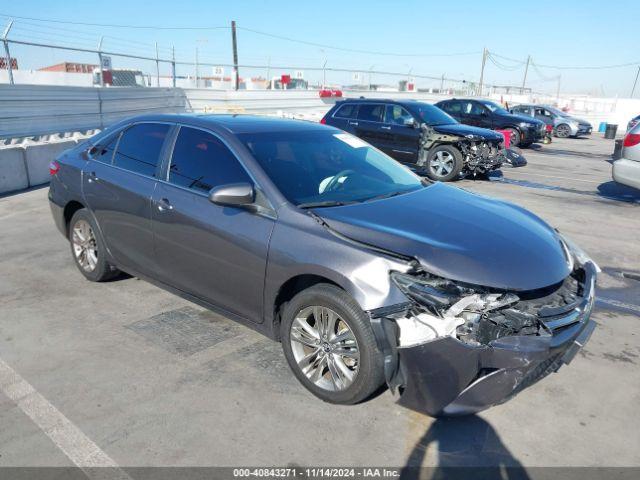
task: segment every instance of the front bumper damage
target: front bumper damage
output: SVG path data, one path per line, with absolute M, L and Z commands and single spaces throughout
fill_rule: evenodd
M 483 344 L 465 342 L 457 335 L 442 336 L 419 344 L 403 347 L 399 345 L 400 329 L 390 310 L 372 313 L 372 323 L 379 345 L 385 356 L 385 373 L 388 385 L 398 396 L 398 403 L 408 408 L 434 416 L 471 414 L 504 402 L 571 361 L 582 346 L 588 341 L 597 324 L 589 318 L 593 307 L 597 265 L 588 261 L 581 267 L 580 295 L 563 305 L 555 304 L 537 309 L 536 316 L 541 328 L 535 334 L 529 329 L 526 334 L 506 334 Z

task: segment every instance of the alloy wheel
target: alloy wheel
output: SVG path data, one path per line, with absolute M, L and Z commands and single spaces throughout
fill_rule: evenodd
M 570 136 L 570 130 L 569 126 L 562 124 L 557 127 L 556 132 L 557 136 L 561 138 L 566 138 Z
M 80 220 L 74 224 L 72 235 L 72 241 L 74 254 L 81 268 L 87 272 L 91 272 L 95 270 L 98 261 L 97 242 L 92 228 L 88 222 L 84 220 Z
M 433 158 L 429 161 L 429 168 L 436 176 L 443 177 L 449 174 L 454 168 L 455 160 L 452 154 L 446 151 L 438 151 Z
M 359 349 L 355 335 L 346 321 L 337 313 L 329 308 L 321 306 L 309 306 L 299 312 L 292 323 L 290 333 L 290 339 L 293 355 L 298 366 L 304 375 L 317 387 L 331 391 L 339 391 L 347 389 L 354 381 L 358 373 L 360 357 Z

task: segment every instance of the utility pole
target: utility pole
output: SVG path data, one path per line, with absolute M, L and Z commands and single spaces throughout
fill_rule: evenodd
M 198 52 L 198 48 L 196 45 L 195 52 L 195 87 L 197 88 L 199 87 L 198 83 L 199 73 L 199 69 Z
M 527 61 L 524 74 L 522 85 L 522 89 L 521 93 L 524 93 L 524 90 L 526 82 L 528 70 L 530 64 L 531 58 L 530 54 L 527 59 Z
M 443 73 L 441 77 L 441 80 L 440 89 L 439 93 L 442 94 L 444 89 L 444 84 L 445 74 Z
M 100 86 L 103 87 L 104 85 L 104 76 L 103 63 L 103 59 L 101 50 L 102 50 L 103 37 L 100 37 L 100 39 L 98 45 L 99 68 L 100 76 L 99 74 L 100 82 Z
M 236 26 L 236 22 L 232 20 L 231 24 L 232 36 L 233 62 L 234 66 L 235 86 L 236 92 L 239 88 L 239 82 L 238 59 L 237 45 Z
M 326 87 L 326 65 L 328 60 L 325 58 L 322 69 L 323 75 L 323 79 L 322 86 L 324 90 Z
M 630 98 L 633 98 L 635 91 L 636 86 L 640 75 L 640 67 L 639 65 L 638 69 L 632 89 Z
M 271 60 L 270 55 L 267 60 L 267 73 L 266 78 L 270 85 L 271 82 L 270 71 L 270 66 Z
M 160 78 L 159 65 L 159 61 L 158 46 L 157 42 L 155 42 L 156 62 L 156 69 L 157 85 L 158 89 L 160 86 Z
M 12 86 L 14 84 L 14 80 L 11 61 L 11 57 L 7 37 L 8 35 L 13 23 L 12 19 L 7 26 L 3 34 L 3 40 L 6 57 L 7 66 L 8 72 L 9 82 Z
M 558 75 L 557 93 L 556 96 L 558 102 L 559 100 L 560 93 L 561 79 L 561 75 Z
M 174 89 L 176 86 L 176 72 L 175 53 L 175 48 L 176 47 L 172 46 L 172 84 Z
M 488 55 L 488 51 L 485 46 L 483 50 L 482 62 L 481 69 L 479 85 L 479 91 L 477 95 L 482 96 L 483 89 L 484 73 L 486 61 Z

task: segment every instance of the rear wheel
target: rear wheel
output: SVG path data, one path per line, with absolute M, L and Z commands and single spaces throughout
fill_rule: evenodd
M 560 138 L 568 138 L 571 134 L 571 130 L 569 125 L 565 124 L 561 124 L 556 127 L 556 135 Z
M 286 359 L 298 380 L 313 394 L 327 402 L 342 404 L 354 404 L 366 399 L 384 383 L 382 355 L 378 348 L 367 316 L 347 293 L 334 285 L 320 284 L 298 293 L 285 307 L 282 318 L 281 329 L 282 345 Z
M 116 268 L 112 266 L 106 261 L 105 254 L 105 248 L 99 236 L 94 222 L 91 216 L 86 209 L 79 209 L 73 216 L 69 225 L 69 237 L 72 255 L 79 270 L 90 281 L 98 282 L 107 280 L 116 276 L 119 272 Z
M 461 152 L 456 148 L 450 145 L 441 145 L 435 147 L 429 151 L 426 166 L 425 174 L 432 180 L 445 182 L 450 181 L 458 177 L 463 167 L 463 160 Z

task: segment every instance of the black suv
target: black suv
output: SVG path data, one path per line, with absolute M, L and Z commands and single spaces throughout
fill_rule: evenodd
M 432 105 L 414 100 L 401 101 L 382 99 L 369 99 L 362 98 L 340 101 L 326 114 L 321 123 L 337 127 L 362 139 L 399 161 L 410 165 L 433 180 L 448 181 L 470 174 L 475 175 L 482 174 L 500 167 L 505 160 L 502 151 L 503 136 L 490 130 L 462 125 L 446 113 Z
M 486 100 L 462 99 L 452 99 L 436 103 L 435 106 L 441 109 L 463 124 L 498 130 L 507 130 L 511 132 L 511 146 L 527 147 L 533 143 L 543 139 L 545 132 L 545 123 L 529 116 L 517 115 L 511 113 L 496 103 Z

